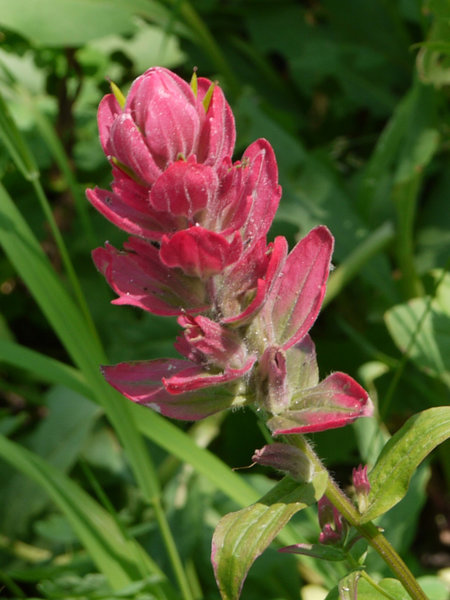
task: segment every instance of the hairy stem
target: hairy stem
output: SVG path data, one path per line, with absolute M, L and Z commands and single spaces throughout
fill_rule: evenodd
M 372 522 L 361 523 L 360 514 L 350 500 L 333 480 L 329 477 L 325 494 L 328 499 L 339 511 L 349 524 L 356 528 L 367 540 L 370 545 L 376 550 L 397 577 L 413 600 L 428 600 L 426 596 L 407 566 L 389 542 Z M 328 472 L 303 436 L 295 435 L 286 436 L 289 443 L 301 449 L 308 456 L 317 472 L 322 471 Z

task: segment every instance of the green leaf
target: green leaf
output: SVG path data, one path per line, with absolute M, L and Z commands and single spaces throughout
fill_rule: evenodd
M 69 365 L 56 360 L 43 354 L 30 349 L 12 341 L 4 340 L 0 340 L 0 362 L 23 369 L 34 375 L 38 380 L 43 382 L 62 385 L 88 398 L 92 398 L 92 391 L 79 371 Z
M 67 472 L 74 464 L 88 436 L 101 412 L 98 406 L 76 393 L 61 387 L 56 387 L 51 389 L 48 395 L 47 405 L 48 415 L 38 424 L 27 438 L 26 445 L 29 449 L 63 472 Z M 19 473 L 14 473 L 13 477 L 9 477 L 2 486 L 0 506 L 0 529 L 11 537 L 24 534 L 30 523 L 31 518 L 40 512 L 47 502 L 47 498 L 43 492 L 36 484 Z
M 126 34 L 132 32 L 134 28 L 132 17 L 139 7 L 143 7 L 141 2 L 134 0 L 57 0 L 17 0 L 13 2 L 6 0 L 0 0 L 0 11 L 3 26 L 12 29 L 35 44 L 46 46 L 79 46 L 93 39 L 106 36 L 110 34 Z
M 248 571 L 255 560 L 268 546 L 294 514 L 315 502 L 323 495 L 326 485 L 327 475 L 321 474 L 310 483 L 300 484 L 286 477 L 258 502 L 237 512 L 230 513 L 221 519 L 214 533 L 212 545 L 212 559 L 216 578 L 223 600 L 237 600 Z
M 340 548 L 331 545 L 321 544 L 298 544 L 286 547 L 280 550 L 282 552 L 298 554 L 309 556 L 323 560 L 332 561 L 341 561 L 347 558 L 346 552 Z
M 421 369 L 430 375 L 441 378 L 445 383 L 450 383 L 450 274 L 435 271 L 435 276 L 442 279 L 434 298 L 427 297 L 421 298 L 415 298 L 408 302 L 392 307 L 385 315 L 385 321 L 390 334 L 401 351 L 407 353 L 413 362 Z
M 429 409 L 411 417 L 404 425 L 389 441 L 384 448 L 375 466 L 370 473 L 369 478 L 371 485 L 368 508 L 361 518 L 362 523 L 372 520 L 387 511 L 399 502 L 406 494 L 411 477 L 418 466 L 427 455 L 438 445 L 450 437 L 450 407 L 443 406 Z
M 358 582 L 360 578 L 361 574 L 357 571 L 353 571 L 346 576 L 339 582 L 338 587 L 339 600 L 353 600 L 359 597 L 358 590 Z
M 101 572 L 105 574 L 114 589 L 119 589 L 150 573 L 162 575 L 159 569 L 136 542 L 126 537 L 112 517 L 85 492 L 65 475 L 32 452 L 0 435 L 0 457 L 42 486 L 67 517 L 71 526 Z
M 359 600 L 386 600 L 390 598 L 392 600 L 410 600 L 410 597 L 398 580 L 390 578 L 383 579 L 377 585 L 380 589 L 375 588 L 369 581 L 363 579 L 360 572 L 354 571 L 345 577 L 339 582 L 339 586 L 335 588 L 326 596 L 325 600 L 353 600 L 356 598 Z

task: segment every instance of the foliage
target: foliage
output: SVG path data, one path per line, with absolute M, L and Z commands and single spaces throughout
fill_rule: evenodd
M 90 250 L 107 240 L 120 245 L 125 237 L 87 206 L 83 191 L 94 184 L 109 188 L 110 172 L 98 142 L 96 110 L 112 79 L 125 91 L 133 79 L 151 65 L 163 65 L 189 79 L 196 64 L 200 75 L 219 80 L 237 117 L 237 158 L 253 139 L 265 136 L 275 148 L 284 195 L 270 237 L 285 234 L 292 245 L 318 224 L 327 225 L 335 236 L 334 269 L 329 279 L 325 308 L 313 329 L 323 376 L 342 369 L 361 381 L 378 407 L 377 416 L 339 430 L 313 434 L 314 448 L 345 488 L 360 457 L 373 469 L 371 483 L 380 492 L 389 482 L 399 503 L 389 512 L 387 494 L 373 492 L 366 519 L 380 515 L 379 523 L 433 600 L 446 598 L 447 558 L 449 461 L 445 443 L 413 474 L 420 461 L 449 434 L 445 419 L 449 397 L 449 257 L 448 156 L 449 8 L 444 0 L 356 0 L 305 2 L 290 0 L 179 0 L 39 0 L 0 0 L 1 45 L 0 50 L 0 246 L 0 382 L 1 404 L 0 571 L 4 597 L 75 598 L 212 598 L 218 596 L 209 557 L 213 529 L 224 514 L 241 509 L 246 520 L 273 486 L 273 473 L 258 465 L 250 470 L 230 471 L 251 464 L 253 451 L 266 442 L 252 411 L 222 413 L 191 426 L 177 425 L 126 401 L 103 381 L 98 366 L 124 360 L 173 357 L 172 343 L 178 328 L 172 319 L 109 304 L 112 296 L 92 264 Z M 346 598 L 345 589 L 357 584 L 362 598 L 387 597 L 356 575 L 348 576 L 342 561 L 324 563 L 312 557 L 277 554 L 270 549 L 251 568 L 242 592 L 243 600 L 307 597 L 309 584 L 319 584 L 323 597 Z M 274 523 L 268 535 L 277 544 L 316 544 L 319 533 L 314 508 L 299 509 L 313 501 L 312 497 L 281 505 L 286 521 L 299 510 L 281 533 Z M 373 551 L 363 557 L 356 541 L 347 560 L 364 561 L 388 597 L 403 598 L 405 593 Z M 393 459 L 407 453 L 410 430 L 419 431 L 423 442 L 401 467 Z

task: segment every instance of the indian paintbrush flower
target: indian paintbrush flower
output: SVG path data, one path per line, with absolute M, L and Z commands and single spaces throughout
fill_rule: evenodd
M 324 296 L 335 239 L 324 225 L 315 228 L 289 252 L 286 239 L 280 236 L 268 244 L 266 237 L 278 206 L 281 193 L 274 150 L 266 140 L 258 139 L 246 149 L 240 161 L 233 161 L 235 137 L 234 117 L 219 86 L 206 79 L 194 77 L 190 85 L 167 69 L 155 66 L 134 81 L 126 99 L 116 90 L 100 103 L 98 118 L 101 144 L 113 168 L 112 191 L 96 189 L 86 192 L 91 204 L 116 225 L 131 235 L 121 251 L 108 244 L 92 253 L 96 265 L 118 297 L 113 303 L 132 305 L 157 315 L 176 316 L 183 331 L 174 346 L 184 358 L 124 363 L 103 368 L 105 379 L 125 396 L 175 419 L 196 420 L 230 407 L 254 404 L 262 410 L 273 435 L 319 431 L 342 426 L 373 411 L 367 393 L 347 374 L 333 373 L 320 382 L 314 346 L 308 334 L 318 315 Z

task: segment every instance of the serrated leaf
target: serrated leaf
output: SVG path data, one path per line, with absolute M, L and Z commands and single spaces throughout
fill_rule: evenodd
M 284 479 L 259 501 L 252 505 L 239 511 L 230 513 L 221 519 L 214 533 L 212 545 L 212 559 L 217 583 L 223 600 L 237 600 L 240 595 L 241 589 L 249 569 L 258 556 L 263 552 L 295 513 L 315 502 L 323 495 L 327 481 L 327 475 L 321 474 L 314 478 L 311 483 L 300 484 L 288 478 Z
M 450 437 L 450 407 L 435 407 L 412 416 L 388 442 L 381 453 L 375 466 L 369 476 L 371 486 L 368 508 L 361 518 L 362 523 L 367 522 L 386 512 L 400 501 L 406 494 L 411 477 L 422 460 L 438 445 Z

